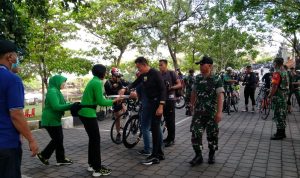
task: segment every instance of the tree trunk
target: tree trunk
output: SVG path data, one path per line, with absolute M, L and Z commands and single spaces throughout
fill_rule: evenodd
M 176 56 L 176 51 L 172 49 L 171 45 L 167 40 L 167 46 L 172 59 L 175 71 L 178 67 L 178 64 Z
M 116 63 L 116 67 L 119 67 L 122 57 L 125 51 L 125 49 L 121 49 L 123 50 L 120 50 L 120 53 L 117 59 Z

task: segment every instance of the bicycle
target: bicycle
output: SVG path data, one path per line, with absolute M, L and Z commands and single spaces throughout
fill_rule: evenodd
M 175 108 L 178 109 L 182 109 L 186 104 L 186 100 L 185 96 L 181 95 L 183 96 L 176 97 L 175 104 Z
M 269 90 L 267 87 L 266 89 L 264 84 L 261 88 L 257 97 L 257 103 L 259 114 L 259 118 L 264 119 L 262 120 L 266 120 L 268 117 L 270 113 L 270 111 L 272 107 L 272 103 L 270 99 L 268 98 Z
M 142 138 L 140 115 L 140 112 L 143 112 L 139 110 L 138 114 L 136 114 L 130 117 L 125 125 L 123 132 L 123 138 L 122 138 L 124 146 L 129 149 L 132 148 L 137 145 Z M 162 132 L 165 133 L 167 129 L 165 125 L 165 121 L 163 119 L 161 122 Z
M 125 125 L 128 120 L 132 115 L 132 111 L 135 112 L 136 112 L 138 103 L 139 102 L 128 98 L 124 100 L 126 101 L 121 103 L 123 104 L 123 103 L 125 104 L 127 108 L 125 112 L 121 114 L 121 115 L 119 118 L 120 122 L 119 131 L 118 131 L 116 126 L 117 122 L 117 121 L 113 115 L 113 117 L 112 119 L 114 120 L 111 127 L 110 132 L 110 136 L 112 141 L 116 144 L 120 144 L 123 142 L 122 137 L 122 136 L 124 129 Z M 111 97 L 113 96 L 109 96 L 107 97 Z M 127 97 L 129 96 L 124 96 Z M 119 134 L 121 135 L 118 135 Z
M 238 112 L 238 108 L 237 103 L 238 105 L 238 100 L 239 100 L 237 95 L 235 94 L 232 93 L 234 92 L 226 91 L 225 92 L 224 98 L 223 111 L 224 111 L 228 113 L 229 116 L 231 111 L 231 107 L 233 108 L 235 112 Z

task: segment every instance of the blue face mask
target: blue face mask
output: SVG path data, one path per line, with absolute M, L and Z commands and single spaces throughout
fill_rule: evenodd
M 20 64 L 19 58 L 17 58 L 16 63 L 13 63 L 12 66 L 12 70 L 14 68 L 18 68 Z

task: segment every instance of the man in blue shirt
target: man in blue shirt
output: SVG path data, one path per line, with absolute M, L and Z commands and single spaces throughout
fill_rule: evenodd
M 0 40 L 0 178 L 21 178 L 21 162 L 22 152 L 20 138 L 20 134 L 24 136 L 28 140 L 30 149 L 34 157 L 38 152 L 38 148 L 37 144 L 30 131 L 24 116 L 23 110 L 24 106 L 24 89 L 22 81 L 18 76 L 11 72 L 12 64 L 17 63 L 18 59 L 17 50 L 16 46 L 12 42 L 5 40 Z

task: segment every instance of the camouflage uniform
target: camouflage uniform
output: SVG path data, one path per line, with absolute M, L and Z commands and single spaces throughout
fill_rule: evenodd
M 277 129 L 285 129 L 286 125 L 287 107 L 287 96 L 289 87 L 289 83 L 288 74 L 286 70 L 282 71 L 278 70 L 274 72 L 272 78 L 272 84 L 277 84 L 279 85 L 277 90 L 274 95 L 272 99 L 273 107 L 274 111 L 274 115 L 273 119 L 276 124 Z
M 193 75 L 188 75 L 185 79 L 184 77 L 185 89 L 186 105 L 187 106 L 189 106 L 190 102 L 190 101 L 192 90 L 193 85 L 195 81 L 195 79 Z
M 201 154 L 203 148 L 202 143 L 202 136 L 205 129 L 206 129 L 207 133 L 208 146 L 210 150 L 218 150 L 218 131 L 219 133 L 218 125 L 215 121 L 215 117 L 217 110 L 217 94 L 224 91 L 223 85 L 221 80 L 217 75 L 213 75 L 205 79 L 202 75 L 197 75 L 195 79 L 195 83 L 193 89 L 196 94 L 196 101 L 194 110 L 194 114 L 192 120 L 191 127 L 190 127 L 192 134 L 191 143 L 192 141 L 193 148 L 196 154 Z

